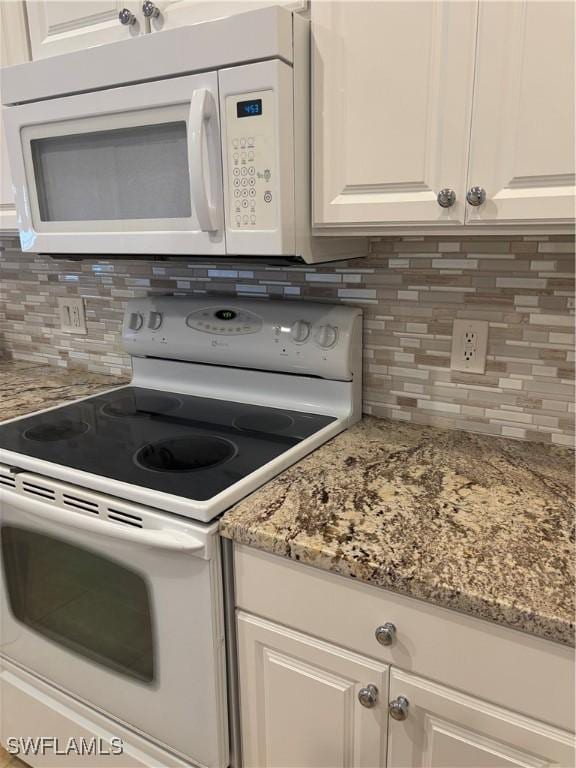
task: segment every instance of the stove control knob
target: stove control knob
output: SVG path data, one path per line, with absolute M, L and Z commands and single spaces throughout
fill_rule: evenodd
M 152 311 L 149 313 L 147 327 L 152 330 L 158 330 L 162 324 L 163 316 L 161 312 Z
M 314 335 L 314 340 L 317 345 L 322 348 L 325 349 L 331 348 L 336 342 L 338 334 L 338 328 L 330 325 L 320 325 L 317 329 Z
M 133 331 L 138 331 L 142 328 L 144 320 L 142 314 L 136 312 L 130 313 L 129 324 L 129 329 Z
M 297 320 L 292 326 L 290 332 L 290 336 L 293 341 L 297 343 L 301 343 L 305 342 L 308 338 L 310 334 L 310 323 L 302 320 Z

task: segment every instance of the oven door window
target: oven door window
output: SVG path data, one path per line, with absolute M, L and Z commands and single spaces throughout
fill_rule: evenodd
M 151 597 L 147 582 L 140 574 L 105 556 L 53 537 L 15 526 L 3 526 L 1 532 L 2 560 L 10 608 L 15 618 L 33 631 L 79 655 L 116 672 L 146 683 L 152 683 L 155 677 L 153 624 L 151 614 Z

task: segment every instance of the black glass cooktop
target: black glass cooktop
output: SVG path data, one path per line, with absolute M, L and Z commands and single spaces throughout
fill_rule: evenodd
M 113 479 L 200 501 L 207 500 L 248 475 L 334 420 L 330 417 L 132 387 L 129 387 L 0 426 L 0 448 Z

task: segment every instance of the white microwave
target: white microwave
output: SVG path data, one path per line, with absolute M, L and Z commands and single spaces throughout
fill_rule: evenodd
M 310 22 L 280 7 L 267 8 L 12 67 L 1 72 L 5 130 L 15 195 L 22 251 L 59 255 L 164 255 L 252 257 L 287 257 L 313 262 L 360 255 L 366 250 L 355 241 L 344 243 L 310 236 Z

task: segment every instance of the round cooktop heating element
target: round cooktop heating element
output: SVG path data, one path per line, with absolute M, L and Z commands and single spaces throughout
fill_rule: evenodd
M 271 434 L 277 433 L 287 429 L 294 424 L 294 419 L 288 415 L 277 413 L 247 413 L 237 417 L 234 421 L 234 426 L 239 429 L 249 431 L 254 431 Z
M 48 442 L 72 439 L 85 433 L 89 430 L 89 426 L 86 422 L 63 419 L 57 422 L 49 422 L 32 427 L 26 430 L 23 435 L 26 439 L 41 442 Z
M 173 396 L 159 394 L 157 395 L 132 395 L 122 396 L 106 404 L 102 408 L 102 413 L 115 418 L 149 418 L 154 415 L 168 413 L 180 407 L 182 401 L 178 398 Z
M 187 472 L 215 467 L 233 458 L 237 452 L 237 447 L 230 441 L 219 437 L 211 436 L 200 436 L 196 435 L 169 439 L 147 444 L 136 453 L 135 462 L 143 468 L 159 472 Z

